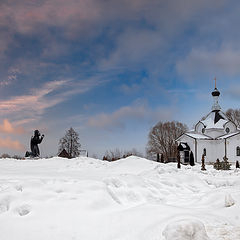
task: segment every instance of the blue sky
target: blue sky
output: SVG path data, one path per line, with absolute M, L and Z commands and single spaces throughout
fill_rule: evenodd
M 96 154 L 101 158 L 106 150 L 117 148 L 124 150 L 135 148 L 144 154 L 149 130 L 158 121 L 178 120 L 186 124 L 190 127 L 211 109 L 212 101 L 210 94 L 214 86 L 214 77 L 217 76 L 217 84 L 221 94 L 220 103 L 223 110 L 230 108 L 239 108 L 240 92 L 240 52 L 239 41 L 240 3 L 236 1 L 227 1 L 221 0 L 207 1 L 173 0 L 169 1 L 153 0 L 110 1 L 100 0 L 59 0 L 11 1 L 3 0 L 0 5 L 0 153 L 23 154 L 29 147 L 29 139 L 34 129 L 38 129 L 47 136 L 41 145 L 42 155 L 55 155 L 58 148 L 58 141 L 71 126 L 79 132 L 82 148 L 89 150 L 90 154 Z

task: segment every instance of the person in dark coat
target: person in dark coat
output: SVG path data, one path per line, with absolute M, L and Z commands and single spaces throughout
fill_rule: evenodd
M 40 153 L 38 145 L 39 144 L 41 143 L 44 137 L 44 135 L 41 136 L 40 132 L 37 130 L 34 131 L 34 136 L 31 137 L 30 145 L 31 151 L 32 152 L 26 152 L 25 157 L 39 157 L 40 155 Z

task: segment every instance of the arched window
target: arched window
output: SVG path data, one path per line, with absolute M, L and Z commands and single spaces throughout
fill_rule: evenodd
M 227 134 L 228 132 L 229 134 L 230 130 L 227 126 L 226 131 Z
M 239 145 L 236 149 L 236 155 L 239 156 L 240 156 L 240 149 Z
M 206 156 L 206 148 L 204 148 L 203 151 L 203 155 Z

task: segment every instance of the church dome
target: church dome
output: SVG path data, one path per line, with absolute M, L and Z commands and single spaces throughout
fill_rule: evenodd
M 217 96 L 218 98 L 220 95 L 220 93 L 218 89 L 216 87 L 212 93 L 212 96 L 215 97 Z

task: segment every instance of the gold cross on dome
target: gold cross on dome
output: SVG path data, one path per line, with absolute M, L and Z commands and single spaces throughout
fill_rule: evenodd
M 214 78 L 215 82 L 215 89 L 216 87 L 216 77 Z

